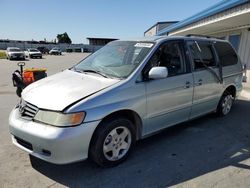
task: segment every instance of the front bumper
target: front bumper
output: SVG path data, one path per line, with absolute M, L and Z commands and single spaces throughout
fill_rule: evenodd
M 12 59 L 24 59 L 25 57 L 25 55 L 19 54 L 11 54 L 10 57 Z
M 88 156 L 88 150 L 91 138 L 95 129 L 99 123 L 99 121 L 89 122 L 91 123 L 85 123 L 76 127 L 64 128 L 55 127 L 35 122 L 22 119 L 19 115 L 18 109 L 14 109 L 11 113 L 9 118 L 10 130 L 12 137 L 13 144 L 34 156 L 46 161 L 57 164 L 65 164 L 74 162 L 86 159 Z

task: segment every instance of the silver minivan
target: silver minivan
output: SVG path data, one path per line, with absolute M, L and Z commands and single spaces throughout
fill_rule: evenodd
M 69 69 L 38 81 L 30 85 L 23 91 L 20 102 L 12 111 L 9 118 L 10 130 L 14 144 L 32 155 L 49 162 L 59 164 L 71 163 L 85 159 L 89 157 L 98 164 L 102 166 L 112 166 L 120 163 L 127 158 L 136 141 L 146 137 L 163 129 L 198 117 L 208 113 L 215 112 L 222 117 L 229 113 L 234 101 L 242 89 L 242 66 L 237 54 L 231 45 L 226 41 L 213 38 L 188 36 L 184 37 L 160 37 L 144 38 L 136 40 L 117 41 L 112 42 L 86 58 L 76 65 Z

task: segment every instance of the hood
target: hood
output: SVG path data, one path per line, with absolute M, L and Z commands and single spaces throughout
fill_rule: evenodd
M 25 53 L 21 51 L 19 52 L 7 52 L 10 54 L 18 54 L 23 55 Z
M 69 70 L 67 70 L 49 77 L 45 78 L 34 83 L 25 88 L 22 93 L 22 98 L 26 101 L 32 104 L 37 106 L 39 108 L 58 111 L 61 111 L 68 106 L 73 103 L 90 95 L 110 86 L 120 81 L 119 80 L 100 77 L 97 75 L 89 73 L 89 74 L 80 73 Z

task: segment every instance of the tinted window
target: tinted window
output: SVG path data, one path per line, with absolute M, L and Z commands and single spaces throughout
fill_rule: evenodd
M 168 75 L 170 76 L 174 76 L 180 74 L 185 73 L 185 64 L 183 58 L 183 53 L 180 42 L 167 42 L 159 47 L 159 48 L 155 53 L 150 60 L 148 65 L 147 66 L 147 71 L 148 71 L 153 67 L 158 66 L 167 67 L 168 69 Z
M 237 64 L 238 60 L 237 55 L 231 46 L 231 45 L 225 42 L 216 42 L 215 45 L 216 50 L 220 61 L 222 65 L 223 66 L 227 66 Z
M 28 51 L 33 52 L 37 52 L 39 51 L 35 49 L 31 49 Z
M 191 53 L 193 60 L 194 68 L 197 69 L 201 69 L 205 68 L 204 63 L 207 66 L 215 66 L 216 64 L 216 63 L 213 52 L 212 47 L 210 44 L 206 43 L 197 43 L 193 42 L 193 43 L 189 45 Z
M 12 48 L 7 51 L 13 52 L 17 52 L 22 51 L 18 48 Z

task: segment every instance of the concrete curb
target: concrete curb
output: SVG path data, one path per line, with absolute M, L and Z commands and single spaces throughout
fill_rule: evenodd
M 250 92 L 246 90 L 242 90 L 241 94 L 239 95 L 242 97 L 246 98 L 250 100 Z

